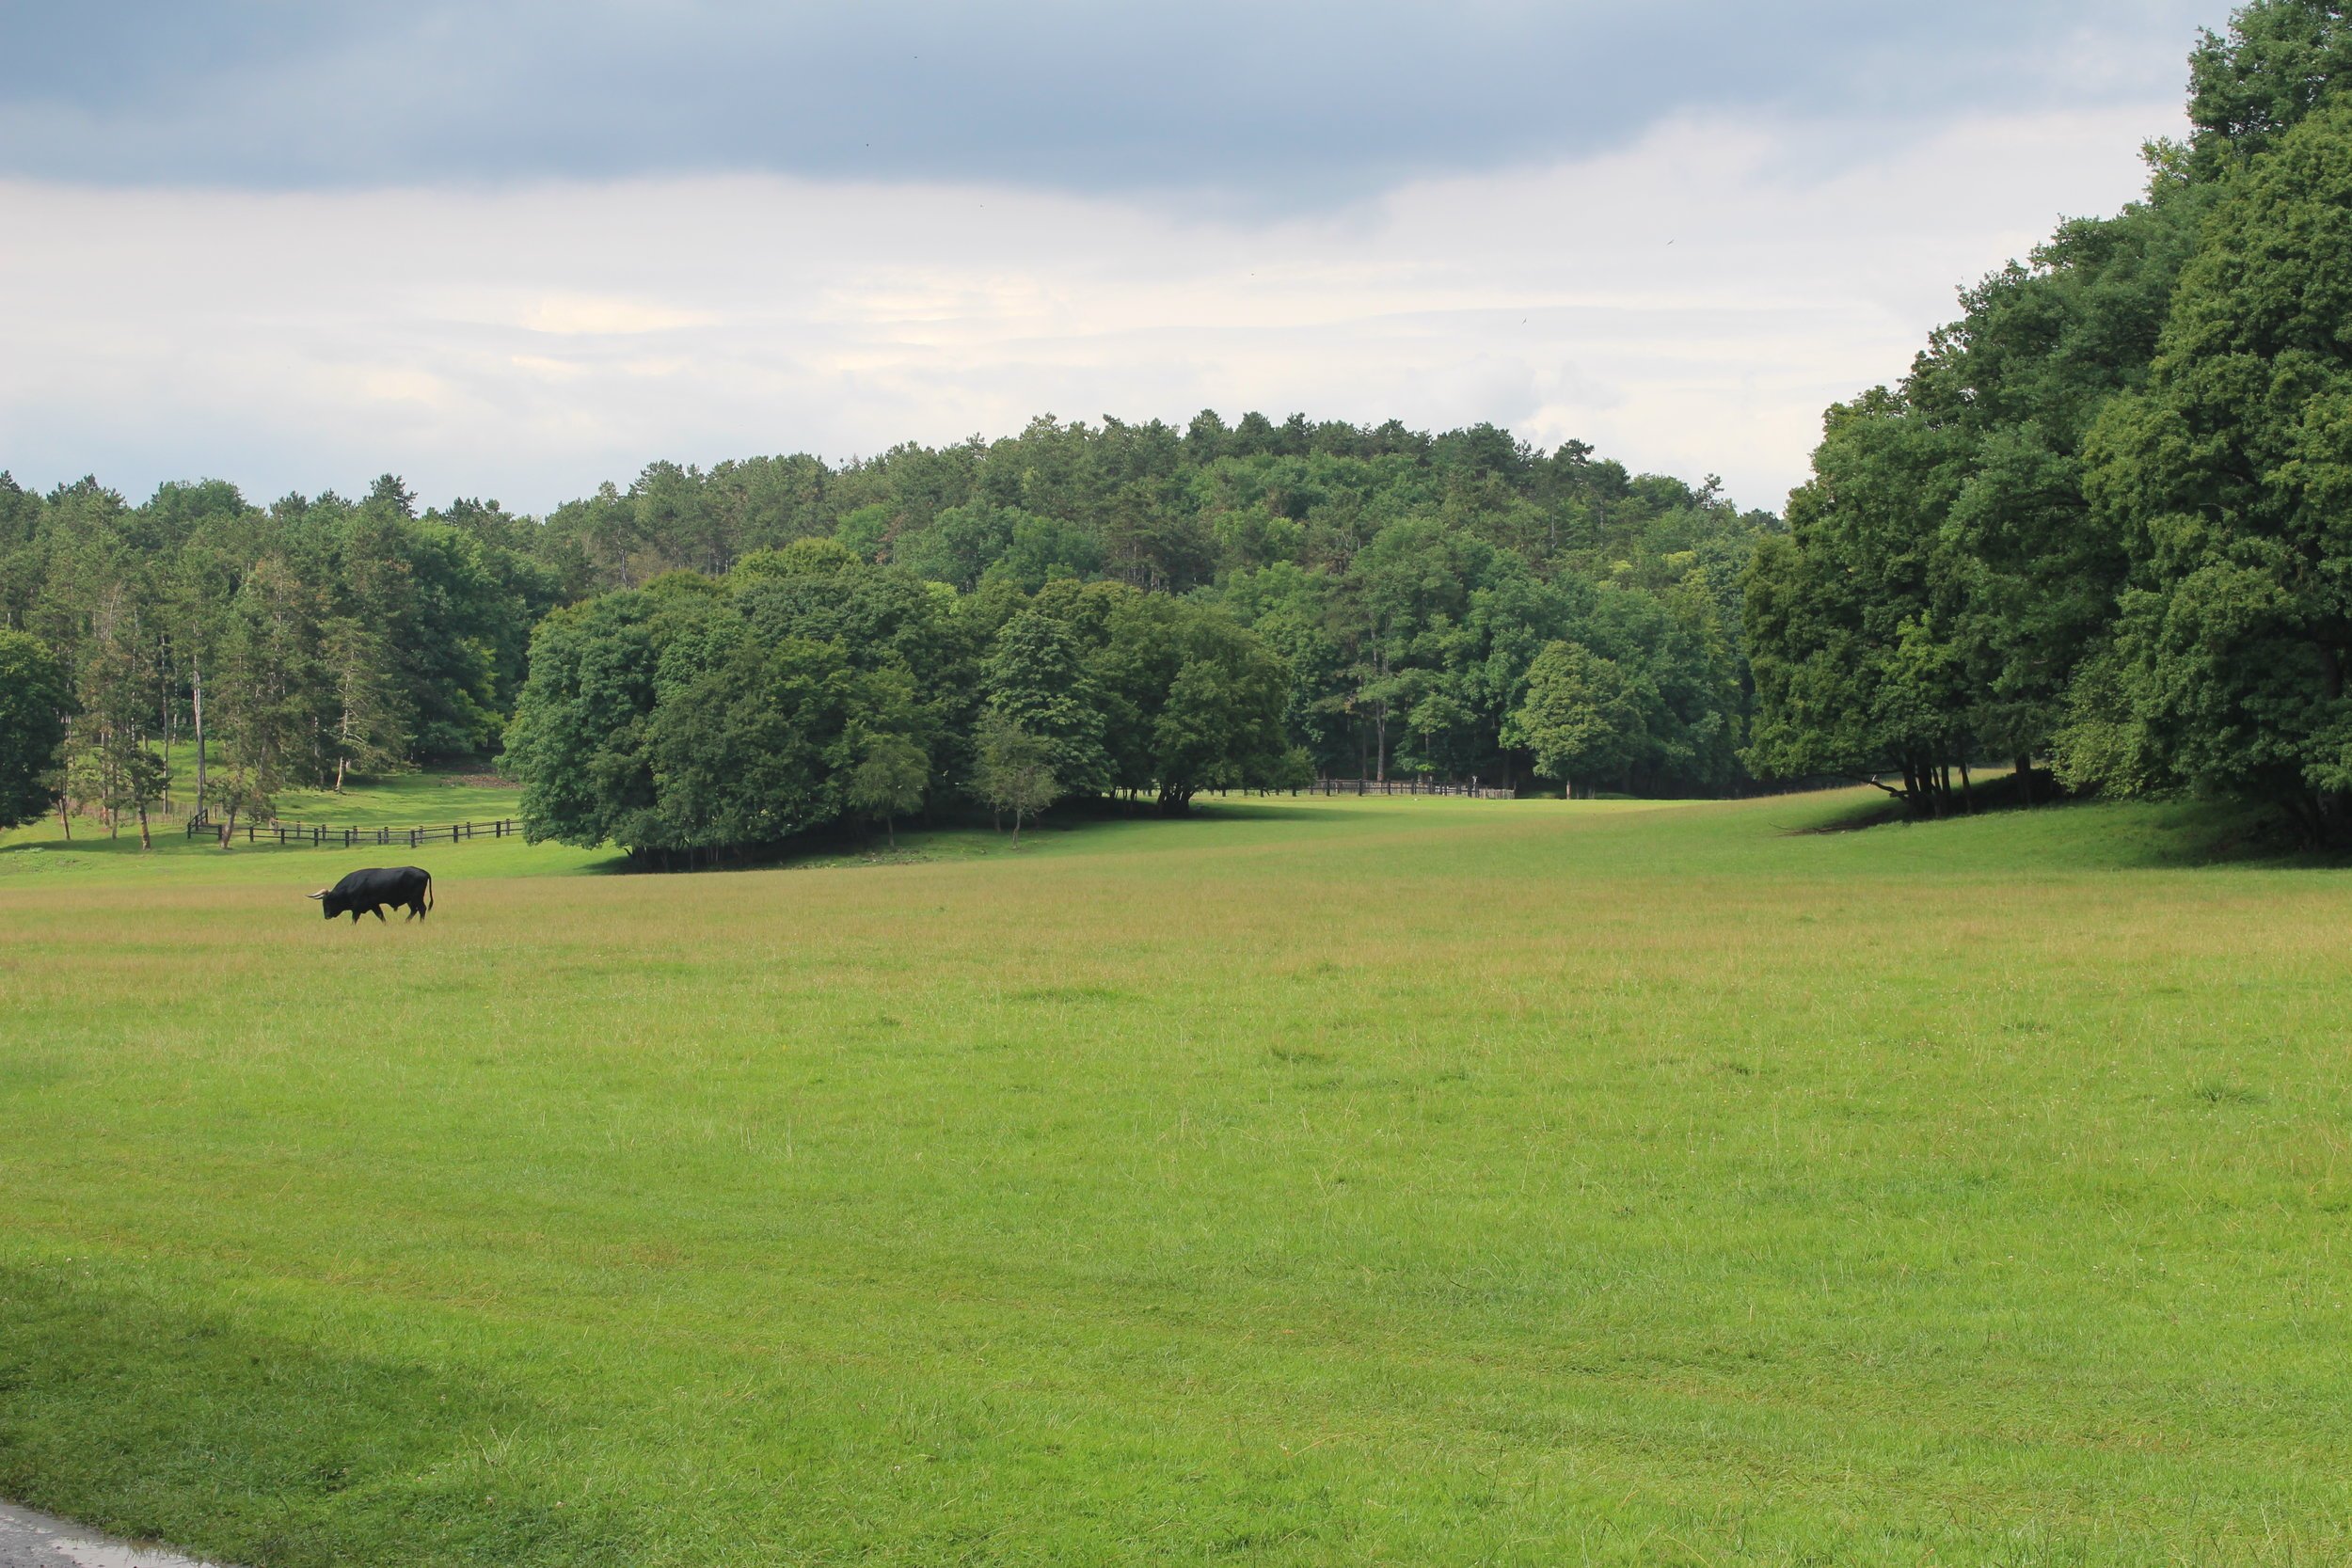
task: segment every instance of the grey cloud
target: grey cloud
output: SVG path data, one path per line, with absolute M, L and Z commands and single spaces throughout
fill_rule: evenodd
M 357 484 L 389 467 L 433 497 L 485 493 L 534 511 L 660 457 L 707 463 L 757 451 L 872 452 L 897 441 L 1016 432 L 1032 414 L 1181 420 L 1203 405 L 1439 427 L 1493 418 L 1540 444 L 1584 438 L 1640 468 L 1723 476 L 1741 501 L 1772 506 L 1802 473 L 1824 404 L 1904 371 L 1927 326 L 1951 313 L 1953 287 L 2031 245 L 2061 214 L 2108 212 L 2140 187 L 2136 142 L 2175 121 L 2164 111 L 2122 107 L 2091 114 L 2012 116 L 1867 151 L 1833 181 L 1772 176 L 1810 157 L 1782 127 L 1672 125 L 1615 156 L 1422 184 L 1338 214 L 1237 222 L 1060 193 L 838 184 L 761 176 L 580 184 L 310 192 L 167 191 L 1 182 L 0 465 L 40 489 L 88 471 L 136 494 L 162 479 L 221 474 L 262 495 Z
M 1420 177 L 1517 165 L 1619 146 L 1675 114 L 1773 110 L 1890 134 L 1965 110 L 2152 101 L 2177 92 L 2195 25 L 2220 20 L 2220 0 L 1562 0 L 1553 4 L 1364 0 L 1340 6 L 1209 0 L 1180 4 L 729 4 L 693 0 L 587 3 L 308 5 L 285 0 L 158 0 L 101 6 L 0 0 L 0 174 L 76 182 L 313 189 L 737 172 L 886 182 L 985 182 L 1089 193 L 1202 192 L 1274 206 L 1326 205 Z

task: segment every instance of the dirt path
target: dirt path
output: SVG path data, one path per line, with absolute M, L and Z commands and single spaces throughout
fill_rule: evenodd
M 162 1549 L 136 1546 L 47 1514 L 0 1502 L 0 1568 L 214 1568 L 195 1560 Z

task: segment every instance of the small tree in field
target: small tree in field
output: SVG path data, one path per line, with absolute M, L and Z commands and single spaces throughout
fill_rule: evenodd
M 125 752 L 114 781 L 115 792 L 109 802 L 110 811 L 131 811 L 136 818 L 142 850 L 152 848 L 149 808 L 162 800 L 168 784 L 168 771 L 160 757 L 141 744 Z
M 929 783 L 930 764 L 920 747 L 901 735 L 882 735 L 872 739 L 850 781 L 849 800 L 853 809 L 884 820 L 887 843 L 895 850 L 895 817 L 920 810 Z
M 1597 774 L 1605 779 L 1621 773 L 1632 762 L 1643 728 L 1641 691 L 1620 666 L 1575 642 L 1555 641 L 1546 646 L 1529 667 L 1524 704 L 1507 718 L 1503 737 L 1507 743 L 1524 746 L 1534 753 L 1538 774 L 1562 780 L 1565 793 L 1573 797 L 1579 780 Z
M 261 788 L 250 774 L 240 770 L 224 780 L 216 780 L 212 787 L 214 803 L 224 808 L 227 815 L 218 829 L 218 845 L 224 850 L 230 847 L 238 816 L 242 814 L 251 818 L 261 817 L 272 809 L 272 796 Z
M 358 621 L 344 618 L 327 626 L 320 653 L 331 694 L 332 732 L 329 749 L 334 759 L 333 792 L 342 794 L 347 773 L 372 774 L 403 767 L 410 738 L 403 722 L 395 668 L 384 638 Z
M 1009 812 L 1013 818 L 1012 845 L 1017 846 L 1023 818 L 1041 811 L 1057 798 L 1060 787 L 1049 765 L 1047 744 L 999 715 L 984 720 L 979 734 L 975 784 L 980 796 L 999 812 Z
M 62 803 L 72 811 L 97 805 L 103 814 L 108 792 L 102 754 L 94 750 L 73 747 L 69 749 L 67 759 L 57 774 Z M 115 825 L 103 815 L 101 819 L 111 830 Z
M 74 750 L 60 777 L 66 800 L 100 807 L 111 837 L 118 837 L 125 816 L 136 819 L 142 849 L 152 847 L 149 810 L 163 798 L 169 776 L 160 757 L 135 737 L 102 735 L 87 749 Z

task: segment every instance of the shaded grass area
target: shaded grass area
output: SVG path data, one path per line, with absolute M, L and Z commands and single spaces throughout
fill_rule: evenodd
M 492 846 L 427 927 L 355 934 L 211 862 L 0 881 L 0 1494 L 249 1563 L 1168 1561 L 2312 1561 L 2352 1552 L 2352 1269 L 2343 879 L 2307 867 L 2171 864 L 2199 828 L 2158 808 L 2088 806 L 1838 834 L 1805 832 L 1858 805 L 1853 794 L 1701 807 L 1421 800 L 1228 803 L 1194 822 L 1095 823 L 1002 853 L 984 834 L 937 836 L 935 860 L 710 876 L 580 878 L 574 851 Z
M 318 1531 L 391 1541 L 459 1560 L 499 1561 L 533 1554 L 569 1560 L 612 1560 L 622 1538 L 587 1510 L 566 1513 L 504 1466 L 505 1434 L 545 1421 L 546 1408 L 444 1363 L 411 1362 L 252 1327 L 230 1313 L 193 1307 L 183 1284 L 151 1262 L 131 1267 L 74 1258 L 45 1270 L 0 1269 L 0 1312 L 10 1328 L 0 1405 L 10 1410 L 6 1447 L 11 1470 L 70 1470 L 85 1489 L 104 1495 L 107 1522 L 133 1536 L 164 1537 L 183 1524 L 191 1499 L 200 1499 L 215 1530 L 250 1561 L 319 1560 Z
M 2084 840 L 2070 852 L 2106 864 L 2190 866 L 2238 863 L 2329 868 L 2344 866 L 2352 857 L 2340 849 L 2313 847 L 2299 837 L 2291 820 L 2275 806 L 2242 800 L 2185 797 L 2124 804 L 2067 799 L 2046 776 L 2036 783 L 2034 799 L 2026 800 L 2012 774 L 1996 774 L 1977 783 L 1973 807 L 1938 819 L 1915 816 L 1905 805 L 1878 792 L 1861 793 L 1851 808 L 1809 822 L 1801 832 L 1838 833 L 1927 825 L 2022 812 L 2042 821 L 2042 830 L 2026 837 L 2045 837 L 2053 831 Z

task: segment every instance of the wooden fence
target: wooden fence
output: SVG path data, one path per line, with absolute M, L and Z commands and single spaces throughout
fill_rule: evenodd
M 106 811 L 98 801 L 67 801 L 67 809 L 74 817 L 107 824 Z M 148 803 L 147 812 L 151 821 L 176 819 L 186 815 L 186 806 L 178 803 L 155 800 Z M 120 809 L 119 816 L 124 824 L 135 824 L 138 814 L 135 806 Z
M 1479 786 L 1475 781 L 1469 784 L 1451 784 L 1415 778 L 1399 780 L 1321 779 L 1309 788 L 1308 793 L 1327 796 L 1420 796 L 1451 797 L 1487 800 L 1514 800 L 1517 796 L 1514 790 Z
M 359 828 L 250 821 L 237 825 L 230 835 L 253 846 L 349 848 L 363 846 L 417 847 L 435 843 L 455 844 L 480 837 L 499 839 L 520 835 L 519 824 L 509 818 L 485 823 L 469 822 L 431 826 Z M 1287 793 L 1296 795 L 1449 797 L 1498 800 L 1516 800 L 1513 790 L 1417 779 L 1385 780 L 1321 779 L 1309 785 L 1292 787 Z M 220 828 L 204 810 L 188 818 L 184 832 L 189 838 L 204 835 L 219 836 Z M 1281 794 L 1282 790 L 1243 789 L 1240 794 Z M 1230 791 L 1219 789 L 1208 793 L 1225 797 Z
M 442 842 L 453 844 L 480 837 L 502 838 L 519 835 L 519 824 L 508 818 L 485 823 L 469 822 L 433 826 L 358 828 L 269 822 L 240 824 L 231 835 L 255 846 L 353 847 L 362 846 L 405 846 L 409 847 Z M 217 837 L 221 828 L 200 814 L 189 821 L 185 831 L 190 838 L 204 832 Z

